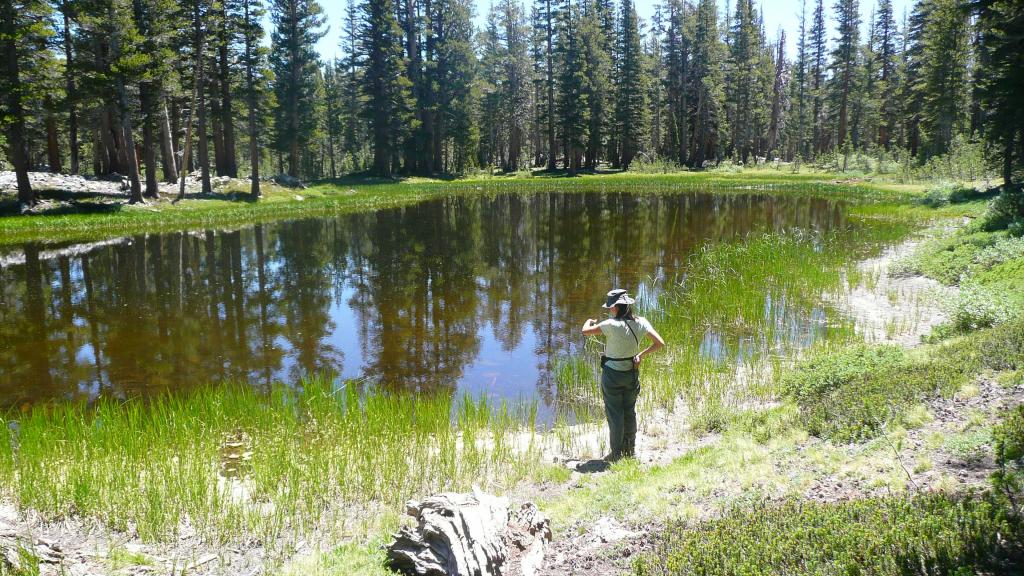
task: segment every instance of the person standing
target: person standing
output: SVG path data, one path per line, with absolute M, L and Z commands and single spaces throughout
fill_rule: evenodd
M 609 291 L 602 307 L 608 310 L 609 318 L 600 322 L 595 319 L 587 319 L 581 330 L 585 336 L 600 335 L 605 336 L 605 351 L 601 358 L 601 388 L 609 430 L 610 452 L 603 458 L 611 463 L 625 457 L 635 457 L 636 421 L 635 405 L 640 391 L 639 368 L 644 356 L 662 348 L 665 344 L 663 339 L 645 318 L 632 315 L 634 301 L 623 288 Z M 648 337 L 652 343 L 641 351 L 641 342 Z

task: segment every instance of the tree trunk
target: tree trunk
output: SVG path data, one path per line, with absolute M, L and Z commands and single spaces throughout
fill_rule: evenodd
M 159 191 L 156 173 L 156 144 L 154 130 L 157 120 L 153 94 L 154 88 L 148 84 L 142 86 L 140 90 L 140 99 L 143 112 L 143 160 L 145 167 L 145 197 L 155 199 L 159 197 Z
M 555 170 L 556 166 L 555 158 L 557 147 L 555 132 L 554 83 L 554 67 L 552 48 L 553 29 L 552 24 L 552 0 L 546 0 L 546 60 L 547 68 L 546 72 L 547 90 L 547 135 L 549 156 L 547 162 L 547 170 Z
M 183 151 L 183 163 L 184 167 L 180 172 L 180 182 L 179 187 L 178 200 L 185 199 L 186 181 L 187 173 L 192 168 L 191 157 L 191 152 L 192 136 L 195 116 L 194 112 L 197 102 L 200 97 L 199 92 L 200 88 L 201 76 L 200 72 L 197 68 L 197 72 L 194 77 L 192 97 L 191 98 L 191 110 L 186 129 L 186 133 Z M 202 35 L 198 35 L 197 48 L 201 49 L 202 43 Z M 198 68 L 201 69 L 202 65 L 202 58 L 197 56 Z M 201 52 L 201 50 L 197 50 L 197 54 Z
M 220 100 L 221 110 L 221 123 L 223 143 L 222 159 L 223 163 L 223 174 L 232 178 L 237 178 L 238 174 L 236 155 L 235 133 L 233 123 L 233 99 L 230 82 L 229 57 L 227 41 L 222 41 L 219 47 L 220 79 L 219 85 L 221 92 Z
M 202 186 L 201 190 L 203 194 L 212 194 L 212 188 L 210 177 L 210 167 L 207 135 L 206 100 L 203 92 L 204 88 L 203 66 L 204 62 L 203 53 L 203 31 L 201 22 L 200 5 L 199 0 L 194 0 L 193 4 L 194 14 L 193 24 L 196 37 L 196 87 L 194 95 L 197 97 L 198 117 L 198 160 Z
M 97 175 L 104 175 L 114 173 L 121 173 L 122 169 L 115 139 L 115 132 L 113 124 L 113 117 L 111 111 L 111 106 L 105 104 L 100 111 L 99 128 L 98 157 L 101 169 L 97 171 Z
M 142 203 L 141 187 L 130 112 L 130 104 L 126 87 L 124 73 L 118 69 L 115 73 L 115 90 L 117 98 L 117 106 L 120 119 L 120 133 L 123 140 L 124 155 L 128 172 L 130 190 L 129 195 L 129 203 Z M 111 59 L 115 61 L 121 56 L 121 32 L 116 30 L 110 38 L 111 46 Z M 111 23 L 116 22 L 112 4 L 108 8 L 108 17 Z
M 56 115 L 54 111 L 54 106 L 51 97 L 47 95 L 45 104 L 46 114 L 45 122 L 47 137 L 47 154 L 49 171 L 53 173 L 62 173 L 61 158 Z
M 121 120 L 121 129 L 124 139 L 130 189 L 129 202 L 134 203 L 143 202 L 137 159 L 135 149 L 132 125 L 127 92 L 122 74 L 117 73 L 116 88 L 118 95 Z
M 21 97 L 21 85 L 18 48 L 16 42 L 17 15 L 12 2 L 4 2 L 0 8 L 0 29 L 3 33 L 0 37 L 0 46 L 4 68 L 4 78 L 8 88 L 5 92 L 6 110 L 11 119 L 7 127 L 7 135 L 10 159 L 15 169 L 18 191 L 18 202 L 24 206 L 33 206 L 36 201 L 28 176 L 28 148 L 25 136 L 24 113 Z
M 220 81 L 215 68 L 211 70 L 210 81 L 210 92 L 212 96 L 210 100 L 210 118 L 211 122 L 214 159 L 213 169 L 217 176 L 221 176 L 225 175 L 224 168 L 225 164 L 224 155 L 222 121 L 222 116 L 219 85 Z
M 257 114 L 257 106 L 255 86 L 254 61 L 255 56 L 253 52 L 252 39 L 247 31 L 245 37 L 245 59 L 248 103 L 248 121 L 251 170 L 251 185 L 250 194 L 253 200 L 260 198 L 259 165 L 260 158 L 259 153 Z M 250 0 L 244 0 L 244 20 L 247 27 L 250 23 Z M 263 230 L 259 229 L 258 234 Z
M 78 174 L 80 170 L 80 165 L 78 134 L 78 121 L 76 107 L 76 89 L 74 79 L 72 42 L 70 27 L 70 19 L 69 10 L 66 0 L 62 3 L 63 23 L 63 39 L 65 63 L 66 105 L 68 109 L 68 114 L 70 165 L 70 173 L 74 175 Z
M 166 102 L 161 102 L 161 113 L 158 118 L 161 153 L 161 162 L 164 181 L 172 184 L 177 181 L 177 164 L 171 135 L 172 131 Z

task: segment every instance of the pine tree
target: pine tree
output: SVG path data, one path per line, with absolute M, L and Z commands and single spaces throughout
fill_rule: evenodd
M 690 130 L 690 93 L 693 80 L 690 73 L 691 59 L 690 55 L 693 42 L 690 20 L 694 17 L 682 0 L 670 0 L 667 5 L 668 20 L 663 49 L 666 73 L 664 80 L 667 105 L 667 146 L 670 156 L 681 165 L 686 164 L 689 158 Z
M 271 11 L 275 29 L 272 35 L 270 62 L 274 72 L 274 93 L 276 97 L 276 107 L 274 111 L 274 143 L 277 150 L 286 155 L 288 166 L 287 171 L 290 176 L 298 177 L 302 160 L 301 155 L 311 140 L 312 133 L 315 128 L 316 77 L 319 73 L 318 56 L 314 47 L 325 32 L 321 30 L 324 20 L 321 7 L 315 0 L 272 0 Z
M 101 26 L 109 42 L 110 69 L 113 80 L 115 95 L 114 103 L 124 144 L 129 191 L 129 203 L 138 203 L 143 201 L 138 160 L 136 153 L 132 115 L 132 103 L 129 92 L 129 82 L 140 75 L 142 67 L 148 62 L 141 46 L 142 41 L 132 16 L 130 5 L 122 0 L 106 0 L 106 17 Z
M 435 36 L 431 51 L 436 51 L 436 62 L 431 72 L 437 92 L 437 123 L 432 132 L 436 140 L 433 144 L 434 170 L 448 172 L 449 168 L 442 153 L 444 147 L 450 140 L 454 153 L 454 172 L 461 173 L 466 169 L 475 153 L 479 136 L 474 110 L 475 103 L 472 92 L 476 71 L 476 57 L 473 51 L 473 6 L 469 0 L 440 0 L 436 6 L 436 15 L 431 27 Z M 520 131 L 516 134 L 521 139 L 521 127 L 524 121 L 525 110 L 520 110 L 517 120 Z M 525 79 L 514 78 L 515 72 L 514 66 L 510 72 L 509 83 L 514 80 L 525 88 Z M 510 23 L 513 37 L 520 31 L 517 23 Z M 506 6 L 506 14 L 512 10 L 511 19 L 519 18 L 511 6 Z M 516 45 L 516 51 L 526 50 Z M 521 43 L 517 37 L 514 42 Z
M 890 148 L 893 136 L 898 129 L 900 104 L 898 99 L 900 80 L 898 73 L 899 53 L 898 54 L 899 34 L 894 17 L 892 0 L 880 0 L 876 17 L 875 30 L 876 43 L 873 51 L 878 61 L 879 81 L 876 89 L 880 99 L 879 110 L 878 142 L 885 150 Z
M 693 79 L 695 107 L 693 134 L 694 141 L 691 165 L 700 168 L 708 161 L 717 162 L 722 158 L 724 144 L 723 137 L 728 131 L 725 110 L 724 81 L 723 68 L 725 56 L 725 48 L 722 44 L 719 33 L 716 0 L 700 0 L 697 10 L 697 16 L 693 47 Z
M 73 8 L 70 0 L 60 0 L 59 9 L 62 18 L 61 39 L 61 45 L 63 49 L 65 81 L 64 106 L 68 115 L 68 132 L 70 163 L 70 173 L 74 175 L 80 174 L 80 145 L 78 137 L 79 118 L 78 109 L 79 96 L 76 87 L 76 55 L 74 51 L 72 30 Z
M 637 16 L 633 0 L 623 0 L 620 19 L 618 76 L 619 80 L 616 96 L 616 120 L 620 144 L 619 165 L 623 170 L 627 170 L 633 159 L 640 150 L 643 135 L 647 125 L 647 110 L 645 99 L 647 84 Z
M 902 121 L 905 144 L 911 155 L 916 157 L 921 147 L 921 117 L 923 108 L 924 42 L 925 27 L 933 7 L 933 2 L 925 0 L 915 4 L 909 19 L 904 26 L 904 69 L 905 81 L 902 87 L 900 97 L 902 104 Z
M 560 17 L 558 32 L 557 52 L 560 57 L 559 67 L 561 72 L 558 87 L 557 112 L 563 145 L 565 152 L 565 165 L 570 175 L 575 175 L 581 167 L 581 160 L 587 136 L 589 105 L 586 92 L 586 62 L 583 56 L 578 25 L 579 21 L 579 7 L 573 8 L 572 0 L 567 0 L 565 5 L 559 13 Z
M 135 0 L 133 4 L 134 23 L 140 36 L 140 59 L 136 60 L 132 76 L 138 78 L 140 107 L 142 115 L 143 151 L 143 160 L 145 171 L 145 198 L 158 198 L 159 192 L 156 171 L 156 157 L 159 126 L 163 117 L 162 110 L 159 104 L 166 80 L 171 75 L 170 62 L 173 56 L 170 40 L 178 23 L 177 4 L 171 0 Z
M 491 80 L 497 87 L 498 112 L 495 118 L 501 118 L 502 130 L 508 134 L 503 139 L 507 147 L 502 167 L 505 172 L 520 170 L 520 157 L 526 140 L 530 111 L 531 67 L 529 49 L 529 32 L 521 4 L 515 0 L 503 0 L 496 8 L 495 46 L 496 66 L 493 71 L 497 77 Z
M 777 51 L 774 61 L 775 74 L 772 91 L 772 98 L 766 155 L 770 158 L 780 153 L 782 135 L 784 130 L 785 119 L 785 112 L 788 107 L 786 99 L 787 68 L 784 51 L 785 43 L 785 32 L 780 30 L 780 35 L 777 45 Z
M 233 51 L 235 36 L 238 32 L 236 20 L 229 15 L 228 9 L 230 0 L 220 0 L 217 15 L 217 28 L 214 33 L 216 50 L 216 86 L 218 91 L 213 100 L 217 106 L 214 116 L 217 128 L 215 132 L 215 145 L 221 152 L 217 154 L 216 171 L 219 176 L 237 177 L 238 173 L 235 130 L 234 105 L 234 91 L 232 67 L 236 57 Z
M 504 48 L 499 30 L 500 26 L 500 15 L 498 6 L 492 5 L 487 17 L 485 29 L 481 32 L 478 42 L 481 51 L 479 81 L 481 117 L 489 119 L 486 126 L 486 134 L 478 151 L 480 164 L 489 168 L 504 162 L 505 152 L 504 136 L 507 131 L 502 125 L 507 122 L 502 105 L 502 92 L 501 87 L 503 74 Z
M 874 12 L 873 10 L 868 22 L 869 30 L 867 40 L 859 46 L 851 109 L 851 144 L 858 149 L 874 147 L 878 139 L 880 101 L 879 92 L 879 59 L 875 51 L 878 33 Z
M 1024 53 L 1019 40 L 1024 37 L 1024 6 L 1016 0 L 975 0 L 972 6 L 978 16 L 978 26 L 981 36 L 981 59 L 984 69 L 979 76 L 983 79 L 978 91 L 986 115 L 984 119 L 985 137 L 994 158 L 1000 163 L 1004 186 L 1003 193 L 1019 219 L 1024 219 L 1024 194 L 1019 186 L 1024 168 L 1024 113 L 1021 106 L 1021 96 L 1024 92 Z
M 326 115 L 325 119 L 326 125 L 327 151 L 328 161 L 330 168 L 330 178 L 337 179 L 337 153 L 340 148 L 339 144 L 343 128 L 343 117 L 341 113 L 341 105 L 343 100 L 341 76 L 338 72 L 338 61 L 325 63 L 323 70 L 324 84 L 324 100 Z
M 253 200 L 260 198 L 260 163 L 261 159 L 260 146 L 262 126 L 261 120 L 266 91 L 266 49 L 261 46 L 264 33 L 261 23 L 265 13 L 262 0 L 234 0 L 228 5 L 231 12 L 239 21 L 239 30 L 242 41 L 241 63 L 244 69 L 245 79 L 244 94 L 247 108 L 250 169 L 250 195 Z
M 44 2 L 32 0 L 15 1 L 6 0 L 0 7 L 0 58 L 3 62 L 0 71 L 0 125 L 6 128 L 8 155 L 15 170 L 18 192 L 18 203 L 24 207 L 35 206 L 36 200 L 28 175 L 29 157 L 25 123 L 25 104 L 30 99 L 32 88 L 25 80 L 24 69 L 34 54 L 43 49 L 48 35 L 47 24 L 49 9 Z
M 343 59 L 343 70 L 340 74 L 343 87 L 343 113 L 344 119 L 343 150 L 349 160 L 349 170 L 358 171 L 363 168 L 363 153 L 365 149 L 365 132 L 362 119 L 361 85 L 362 71 L 359 65 L 359 11 L 354 0 L 348 0 L 346 7 L 344 30 L 342 41 L 342 49 L 345 55 Z
M 602 6 L 594 0 L 581 0 L 583 4 L 582 15 L 579 22 L 582 57 L 586 64 L 586 81 L 584 87 L 585 98 L 589 106 L 588 117 L 587 138 L 585 147 L 586 167 L 591 170 L 596 169 L 607 135 L 607 127 L 610 122 L 609 111 L 612 103 L 611 84 L 611 60 L 606 48 L 606 40 L 602 26 Z
M 556 132 L 556 113 L 555 92 L 557 81 L 556 71 L 555 44 L 557 28 L 556 22 L 557 18 L 554 7 L 556 0 L 538 0 L 538 7 L 535 27 L 538 31 L 540 38 L 539 44 L 543 45 L 542 57 L 543 61 L 543 75 L 544 105 L 542 111 L 544 118 L 544 128 L 546 133 L 547 155 L 546 165 L 548 170 L 554 170 L 556 166 L 557 149 Z
M 789 123 L 790 129 L 791 156 L 809 157 L 810 153 L 807 136 L 808 120 L 808 97 L 809 47 L 806 24 L 806 0 L 802 0 L 797 43 L 797 57 L 793 67 L 793 80 L 790 84 L 791 90 L 791 100 L 794 105 L 795 119 Z
M 849 127 L 851 95 L 855 89 L 859 40 L 860 13 L 857 0 L 837 0 L 834 6 L 836 15 L 838 38 L 837 43 L 832 52 L 832 81 L 831 94 L 837 116 L 836 143 L 841 144 L 845 143 L 849 135 Z
M 825 150 L 827 146 L 825 124 L 827 113 L 825 106 L 825 60 L 827 49 L 824 9 L 823 0 L 817 0 L 811 31 L 811 41 L 810 45 L 811 59 L 810 75 L 811 79 L 813 135 L 813 155 L 816 156 Z
M 932 4 L 929 17 L 924 27 L 922 39 L 920 89 L 922 94 L 921 125 L 924 147 L 922 151 L 926 156 L 942 154 L 948 150 L 954 136 L 967 128 L 968 114 L 970 106 L 969 73 L 970 43 L 967 14 L 962 8 L 958 0 L 929 0 Z
M 752 0 L 738 0 L 730 34 L 730 56 L 728 66 L 728 100 L 729 120 L 732 131 L 732 147 L 735 155 L 740 162 L 746 162 L 757 150 L 757 139 L 759 134 L 757 117 L 763 95 L 758 80 L 761 58 L 761 51 L 758 28 Z
M 412 84 L 405 74 L 407 67 L 402 55 L 402 31 L 395 17 L 395 9 L 391 0 L 366 0 L 362 8 L 363 16 L 361 50 L 364 65 L 362 86 L 368 102 L 365 112 L 372 135 L 373 171 L 377 176 L 391 177 L 398 164 L 399 152 L 407 134 L 415 125 L 413 113 L 415 103 L 410 92 Z

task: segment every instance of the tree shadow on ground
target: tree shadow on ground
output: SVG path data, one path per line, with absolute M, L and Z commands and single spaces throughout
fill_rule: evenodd
M 121 199 L 117 201 L 82 201 L 75 199 L 61 201 L 57 204 L 43 204 L 34 208 L 25 215 L 36 215 L 55 216 L 85 214 L 112 214 L 120 211 L 127 199 Z M 15 197 L 8 199 L 0 199 L 0 216 L 13 216 L 22 215 L 21 206 Z M 38 194 L 39 198 L 44 201 L 53 199 L 47 194 Z

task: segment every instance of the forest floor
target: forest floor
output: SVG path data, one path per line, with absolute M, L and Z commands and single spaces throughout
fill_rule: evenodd
M 950 394 L 922 398 L 871 439 L 846 443 L 810 435 L 793 401 L 778 398 L 745 406 L 731 414 L 714 430 L 695 429 L 684 402 L 670 413 L 650 409 L 642 417 L 637 458 L 605 466 L 594 459 L 602 452 L 604 425 L 582 425 L 576 432 L 572 453 L 552 447 L 545 456 L 558 467 L 544 479 L 512 487 L 507 495 L 515 502 L 534 501 L 551 517 L 555 534 L 542 575 L 632 573 L 636 557 L 650 553 L 665 526 L 678 521 L 701 523 L 738 507 L 784 501 L 829 502 L 936 491 L 957 494 L 987 487 L 993 469 L 993 429 L 1007 408 L 1024 404 L 1024 382 L 1020 372 L 983 370 Z M 176 543 L 146 544 L 137 537 L 105 529 L 95 521 L 71 518 L 55 523 L 15 509 L 9 502 L 0 505 L 0 539 L 16 536 L 33 541 L 43 560 L 48 549 L 57 561 L 40 563 L 40 574 L 263 574 L 384 575 L 382 546 L 390 536 L 378 522 L 362 537 L 340 546 L 330 540 L 300 542 L 283 557 L 271 551 L 274 543 L 256 542 L 217 545 L 185 532 Z M 932 241 L 952 234 L 948 226 L 967 226 L 963 210 L 946 208 L 935 213 L 956 217 L 922 237 L 908 239 L 878 257 L 862 262 L 860 277 L 832 300 L 854 318 L 865 341 L 893 344 L 923 357 L 942 353 L 938 344 L 922 343 L 931 332 L 950 323 L 949 302 L 957 299 L 959 288 L 939 282 L 904 264 Z M 0 223 L 0 238 L 24 240 L 25 228 L 12 231 Z M 828 175 L 807 179 L 816 187 L 830 184 Z M 400 200 L 436 193 L 429 186 Z M 728 183 L 744 187 L 748 181 L 735 177 Z M 670 186 L 690 176 L 668 178 Z

